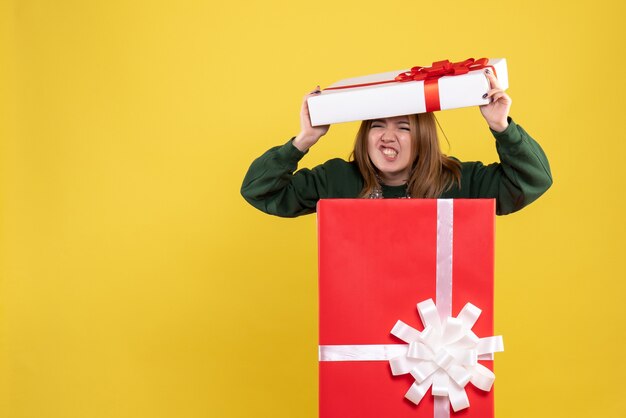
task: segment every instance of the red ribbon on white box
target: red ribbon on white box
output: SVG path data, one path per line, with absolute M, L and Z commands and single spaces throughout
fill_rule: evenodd
M 455 319 L 452 315 L 453 199 L 439 199 L 437 211 L 437 258 L 436 289 L 437 305 L 430 299 L 417 303 L 417 309 L 425 330 L 420 332 L 399 320 L 391 330 L 392 334 L 408 344 L 368 345 L 327 345 L 319 347 L 319 361 L 389 361 L 393 375 L 410 374 L 416 379 L 404 396 L 418 405 L 430 388 L 435 399 L 434 406 L 434 418 L 450 418 L 449 405 L 455 412 L 471 406 L 464 388 L 469 383 L 484 391 L 491 389 L 495 376 L 488 368 L 478 363 L 478 360 L 493 359 L 493 353 L 504 351 L 502 336 L 479 338 L 471 330 L 482 310 L 468 302 Z
M 492 65 L 488 65 L 489 59 L 485 58 L 473 59 L 475 58 L 469 58 L 463 61 L 453 62 L 446 60 L 433 62 L 430 67 L 415 66 L 408 71 L 400 73 L 392 80 L 387 80 L 333 87 L 329 87 L 323 90 L 337 90 L 401 82 L 424 81 L 424 89 L 426 112 L 432 112 L 441 110 L 439 91 L 439 78 L 446 76 L 456 76 L 466 74 L 469 72 L 489 68 L 497 76 L 495 69 Z

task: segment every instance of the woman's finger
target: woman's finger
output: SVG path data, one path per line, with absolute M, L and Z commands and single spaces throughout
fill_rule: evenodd
M 311 91 L 307 96 L 309 96 L 321 93 L 321 90 L 319 85 L 317 86 L 316 87 L 316 88 Z
M 485 98 L 491 97 L 494 95 L 499 92 L 503 92 L 503 90 L 498 88 L 494 88 L 490 90 L 482 97 Z
M 308 98 L 319 95 L 321 92 L 321 91 L 318 85 L 315 90 L 314 90 L 310 93 L 304 96 L 303 100 L 303 104 L 302 107 L 304 111 L 305 107 L 308 114 Z
M 490 86 L 492 89 L 495 88 L 501 89 L 501 86 L 499 82 L 493 73 L 490 69 L 485 69 L 485 74 L 488 79 L 490 83 Z
M 503 92 L 498 92 L 491 96 L 491 103 L 496 102 L 499 100 L 504 97 L 505 93 Z
M 494 94 L 491 99 L 491 103 L 497 103 L 509 106 L 513 103 L 510 97 L 504 92 L 500 92 L 495 94 Z
M 304 96 L 303 98 L 303 102 L 306 102 L 309 97 L 317 96 L 318 95 L 321 93 L 320 87 L 318 85 L 316 88 L 309 93 Z
M 490 101 L 495 101 L 503 97 L 505 97 L 508 102 L 512 102 L 511 101 L 510 97 L 506 94 L 506 92 L 501 89 L 492 89 L 482 97 L 485 98 L 489 98 L 492 100 Z

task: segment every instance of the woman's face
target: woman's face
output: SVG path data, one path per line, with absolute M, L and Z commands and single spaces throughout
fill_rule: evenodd
M 406 183 L 409 177 L 412 159 L 411 134 L 408 116 L 393 117 L 373 120 L 368 135 L 368 154 L 372 162 L 379 172 L 383 182 L 388 185 L 400 185 Z

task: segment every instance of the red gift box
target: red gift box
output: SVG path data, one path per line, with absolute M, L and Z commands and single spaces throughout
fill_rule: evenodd
M 318 202 L 319 264 L 319 333 L 320 354 L 325 347 L 341 345 L 390 345 L 407 344 L 389 333 L 399 319 L 418 330 L 425 329 L 415 308 L 417 303 L 430 298 L 436 301 L 441 314 L 441 305 L 447 303 L 449 315 L 456 316 L 469 301 L 483 310 L 471 330 L 479 337 L 492 336 L 493 330 L 494 221 L 495 203 L 493 199 L 447 200 L 423 199 L 329 199 Z M 450 404 L 447 397 L 431 395 L 430 390 L 417 405 L 403 397 L 416 380 L 411 374 L 392 376 L 389 360 L 359 360 L 355 361 L 319 361 L 319 416 L 323 418 L 377 417 L 414 418 L 446 416 L 434 414 L 436 402 L 438 414 Z M 457 412 L 449 411 L 451 417 L 488 418 L 494 415 L 493 389 L 487 392 L 468 384 L 465 388 L 470 406 Z M 452 259 L 442 261 L 442 244 L 447 238 Z M 479 360 L 481 364 L 492 370 L 492 360 Z M 442 208 L 447 208 L 449 219 L 442 223 Z M 442 282 L 446 267 L 449 262 L 448 282 Z

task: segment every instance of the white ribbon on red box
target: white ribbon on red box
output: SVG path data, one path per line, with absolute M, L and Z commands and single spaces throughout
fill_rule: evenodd
M 399 320 L 391 330 L 392 334 L 408 344 L 366 345 L 327 345 L 319 347 L 319 361 L 369 361 L 388 360 L 393 375 L 411 374 L 416 380 L 404 396 L 418 405 L 430 388 L 435 399 L 434 410 L 434 418 L 446 418 L 450 417 L 449 406 L 456 412 L 471 406 L 464 387 L 469 383 L 484 391 L 490 391 L 495 378 L 493 372 L 486 367 L 478 363 L 478 360 L 492 360 L 494 353 L 504 351 L 502 336 L 479 338 L 471 330 L 481 313 L 480 309 L 470 303 L 466 304 L 456 318 L 451 316 L 452 297 L 453 200 L 439 198 L 437 216 L 437 258 L 436 289 L 438 305 L 430 298 L 417 304 L 418 313 L 425 328 L 420 332 Z

